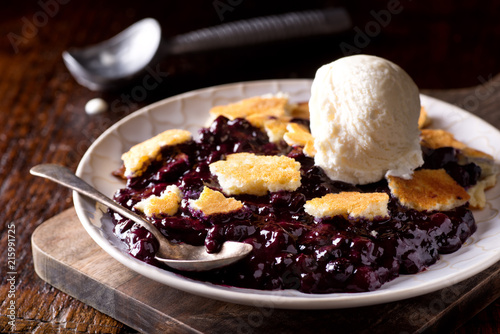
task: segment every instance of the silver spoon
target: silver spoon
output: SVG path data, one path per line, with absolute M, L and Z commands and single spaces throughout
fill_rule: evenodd
M 92 90 L 101 90 L 114 89 L 138 77 L 150 66 L 167 55 L 172 55 L 226 48 L 318 35 L 335 33 L 347 30 L 351 27 L 350 17 L 345 9 L 339 8 L 304 11 L 238 21 L 227 23 L 182 34 L 165 41 L 162 40 L 162 34 L 160 25 L 155 19 L 147 18 L 136 23 L 112 38 L 95 45 L 78 49 L 74 48 L 63 52 L 63 59 L 67 67 L 78 83 Z
M 186 244 L 174 244 L 167 240 L 163 235 L 152 223 L 126 208 L 118 204 L 94 188 L 77 176 L 67 168 L 59 165 L 51 164 L 41 164 L 31 168 L 30 173 L 37 176 L 43 177 L 67 187 L 108 207 L 125 217 L 130 219 L 151 232 L 158 241 L 159 245 L 159 249 L 156 255 L 156 259 L 175 269 L 186 271 L 202 271 L 209 270 L 226 266 L 240 260 L 249 254 L 253 250 L 253 246 L 245 243 L 228 241 L 224 243 L 221 250 L 217 253 L 208 253 L 204 246 L 194 246 Z

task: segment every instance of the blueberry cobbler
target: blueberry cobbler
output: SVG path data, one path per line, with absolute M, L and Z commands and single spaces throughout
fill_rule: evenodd
M 291 104 L 285 94 L 251 98 L 210 109 L 211 123 L 200 130 L 197 140 L 186 130 L 168 130 L 133 147 L 122 156 L 124 164 L 114 174 L 126 181 L 126 186 L 115 193 L 114 200 L 151 220 L 171 242 L 206 246 L 208 252 L 217 252 L 225 241 L 233 240 L 251 244 L 254 250 L 244 259 L 227 267 L 206 272 L 178 272 L 187 277 L 222 285 L 264 290 L 295 289 L 305 293 L 362 292 L 375 290 L 400 275 L 420 272 L 437 261 L 440 255 L 455 252 L 477 230 L 471 208 L 482 208 L 485 204 L 484 190 L 496 184 L 496 173 L 492 157 L 467 146 L 445 131 L 426 128 L 429 118 L 422 108 L 419 121 L 421 149 L 424 163 L 408 178 L 389 175 L 376 182 L 360 185 L 333 180 L 314 162 L 316 151 L 310 129 L 308 103 Z M 134 258 L 175 272 L 154 259 L 158 244 L 147 230 L 114 213 L 115 233 L 128 247 L 129 252 Z

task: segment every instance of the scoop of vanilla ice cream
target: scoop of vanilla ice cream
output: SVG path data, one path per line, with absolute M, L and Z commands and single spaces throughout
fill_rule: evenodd
M 364 55 L 356 55 L 339 59 L 318 69 L 311 90 L 311 98 L 309 104 L 311 133 L 315 139 L 314 144 L 316 151 L 315 164 L 323 168 L 329 178 L 355 184 L 365 184 L 381 180 L 386 174 L 406 178 L 411 177 L 413 170 L 423 164 L 419 136 L 418 121 L 420 110 L 420 100 L 418 87 L 406 72 L 394 63 L 379 57 Z

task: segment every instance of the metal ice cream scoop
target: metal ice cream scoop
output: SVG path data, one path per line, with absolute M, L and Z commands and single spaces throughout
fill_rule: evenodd
M 223 24 L 186 33 L 163 41 L 160 24 L 154 19 L 148 18 L 141 20 L 110 39 L 95 45 L 83 48 L 73 48 L 63 52 L 63 59 L 67 67 L 78 83 L 92 90 L 104 90 L 116 88 L 140 76 L 146 68 L 167 55 L 171 55 L 227 48 L 283 40 L 294 38 L 334 33 L 344 31 L 351 27 L 351 21 L 347 11 L 341 8 L 305 11 L 238 21 Z

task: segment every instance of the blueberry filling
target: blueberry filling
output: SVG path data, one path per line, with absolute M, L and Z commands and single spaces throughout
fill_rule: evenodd
M 455 252 L 476 229 L 473 215 L 466 205 L 444 212 L 420 212 L 403 207 L 393 196 L 389 202 L 390 219 L 349 220 L 339 216 L 318 220 L 304 212 L 304 202 L 313 198 L 343 191 L 377 191 L 390 193 L 385 180 L 373 184 L 358 186 L 330 180 L 299 147 L 290 147 L 283 143 L 270 143 L 266 134 L 243 119 L 229 120 L 221 116 L 216 119 L 210 127 L 201 129 L 198 140 L 163 149 L 161 161 L 154 161 L 143 175 L 127 180 L 127 185 L 115 193 L 114 200 L 131 209 L 137 202 L 154 194 L 158 196 L 169 185 L 177 185 L 184 195 L 176 216 L 156 216 L 149 218 L 169 240 L 175 243 L 185 242 L 196 245 L 205 245 L 209 251 L 216 252 L 226 239 L 253 244 L 254 250 L 248 257 L 231 266 L 207 272 L 181 274 L 190 278 L 224 285 L 265 290 L 294 289 L 307 293 L 355 292 L 372 291 L 402 274 L 412 274 L 423 270 L 437 261 L 440 254 Z M 237 152 L 250 152 L 267 155 L 286 155 L 301 163 L 301 186 L 295 191 L 281 191 L 261 196 L 241 195 L 233 197 L 245 203 L 244 209 L 232 213 L 205 216 L 191 209 L 187 200 L 198 198 L 204 187 L 221 190 L 216 177 L 209 172 L 209 164 Z M 467 188 L 475 184 L 482 170 L 475 164 L 458 165 L 457 150 L 450 148 L 430 149 L 423 148 L 424 168 L 444 168 L 458 183 Z M 158 246 L 151 234 L 117 214 L 112 213 L 116 235 L 127 244 L 131 255 L 150 264 L 163 267 L 153 258 Z M 308 125 L 307 121 L 301 120 L 302 124 Z M 116 175 L 124 174 L 119 170 Z

